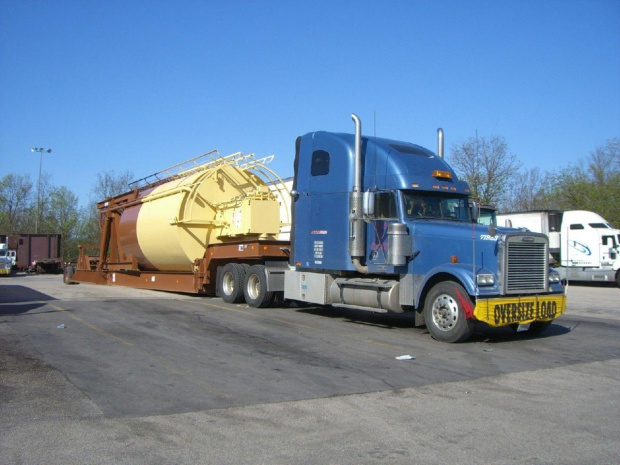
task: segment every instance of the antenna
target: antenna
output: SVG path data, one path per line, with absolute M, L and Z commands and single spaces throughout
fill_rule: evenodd
M 375 181 L 374 189 L 376 190 L 377 188 L 376 182 L 377 164 L 377 146 L 376 139 L 377 135 L 376 128 L 376 110 L 373 110 L 373 128 L 375 141 L 374 144 L 374 165 L 375 163 L 374 169 L 375 177 L 374 175 Z

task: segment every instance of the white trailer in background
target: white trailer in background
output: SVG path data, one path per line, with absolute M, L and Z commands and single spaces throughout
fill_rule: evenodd
M 524 228 L 530 231 L 545 233 L 549 238 L 549 249 L 551 257 L 550 263 L 556 268 L 563 280 L 590 281 L 616 281 L 620 286 L 620 230 L 614 228 L 603 218 L 594 212 L 579 210 L 560 211 L 556 210 L 507 213 L 497 215 L 498 226 L 510 226 L 516 228 Z

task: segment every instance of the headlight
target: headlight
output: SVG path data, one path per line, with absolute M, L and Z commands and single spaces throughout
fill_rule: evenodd
M 478 274 L 477 277 L 477 284 L 480 286 L 491 286 L 495 284 L 495 276 L 492 274 Z
M 558 283 L 561 281 L 560 276 L 558 273 L 554 272 L 549 274 L 549 282 L 552 283 Z

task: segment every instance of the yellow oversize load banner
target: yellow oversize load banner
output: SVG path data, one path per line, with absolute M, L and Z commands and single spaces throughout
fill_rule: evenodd
M 475 318 L 479 320 L 487 323 L 491 326 L 503 326 L 513 324 L 523 324 L 530 323 L 534 321 L 548 321 L 556 318 L 565 312 L 566 304 L 566 295 L 549 295 L 547 296 L 515 297 L 492 299 L 478 299 L 474 311 Z

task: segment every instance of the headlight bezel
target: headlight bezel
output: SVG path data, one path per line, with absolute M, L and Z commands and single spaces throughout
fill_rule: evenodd
M 480 273 L 476 275 L 476 281 L 478 286 L 494 286 L 496 283 L 495 275 L 491 273 Z

